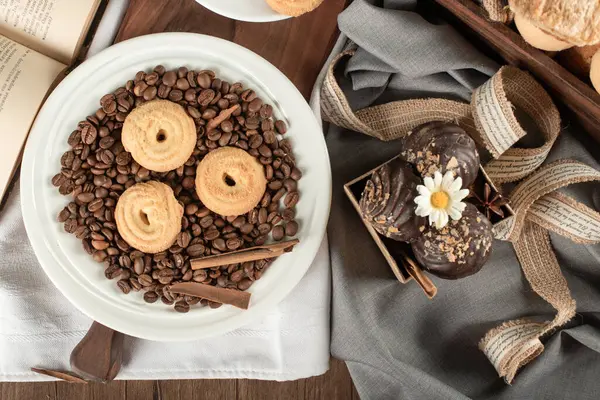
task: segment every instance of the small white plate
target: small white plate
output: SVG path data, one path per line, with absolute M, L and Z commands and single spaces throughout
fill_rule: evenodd
M 168 341 L 191 340 L 227 332 L 253 321 L 268 312 L 294 288 L 312 263 L 325 232 L 331 197 L 331 173 L 327 151 L 321 128 L 303 97 L 290 81 L 275 67 L 254 53 L 231 42 L 207 36 L 183 33 L 165 33 L 134 38 L 111 47 L 88 60 L 68 75 L 50 96 L 41 110 L 32 129 L 25 149 L 21 172 L 22 211 L 28 235 L 40 264 L 58 289 L 80 310 L 98 322 L 129 335 L 153 340 Z M 290 130 L 286 135 L 292 142 L 298 165 L 304 174 L 299 183 L 301 198 L 297 206 L 300 244 L 291 253 L 281 256 L 249 290 L 252 294 L 250 308 L 245 311 L 226 305 L 214 310 L 207 307 L 193 307 L 188 314 L 180 314 L 162 303 L 145 304 L 140 293 L 122 294 L 114 282 L 104 278 L 104 266 L 96 262 L 83 250 L 81 241 L 66 233 L 56 217 L 61 209 L 67 205 L 69 198 L 61 195 L 51 184 L 51 177 L 60 170 L 60 157 L 68 149 L 67 138 L 79 122 L 99 108 L 99 98 L 122 85 L 140 70 L 148 70 L 159 64 L 171 69 L 183 65 L 195 69 L 213 69 L 220 77 L 232 82 L 240 81 L 252 88 L 267 102 L 273 105 L 276 117 L 287 121 Z
M 200 4 L 212 11 L 216 13 L 232 19 L 251 22 L 272 22 L 290 18 L 290 17 L 276 12 L 268 6 L 265 0 L 195 0 Z

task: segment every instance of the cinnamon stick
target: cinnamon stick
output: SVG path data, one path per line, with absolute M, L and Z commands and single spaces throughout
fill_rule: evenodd
M 219 114 L 219 115 L 209 121 L 206 126 L 206 132 L 208 132 L 217 127 L 223 122 L 231 117 L 232 114 L 240 107 L 239 104 L 235 104 L 235 105 L 225 110 L 222 110 Z
M 57 371 L 39 368 L 31 368 L 31 372 L 32 371 L 39 374 L 45 375 L 73 383 L 80 383 L 87 384 L 88 382 L 82 378 L 70 372 L 61 371 Z
M 407 271 L 415 280 L 421 287 L 429 299 L 432 299 L 437 293 L 437 288 L 435 285 L 427 275 L 423 273 L 422 269 L 406 254 L 403 252 L 401 252 L 403 261 L 403 265 Z
M 299 243 L 298 239 L 254 247 L 217 255 L 194 259 L 191 260 L 191 268 L 194 270 L 203 269 L 226 265 L 266 259 L 280 256 L 289 249 Z
M 192 282 L 183 282 L 171 285 L 169 289 L 173 293 L 193 296 L 223 304 L 228 304 L 243 309 L 248 309 L 251 293 L 230 289 L 217 287 L 200 283 Z

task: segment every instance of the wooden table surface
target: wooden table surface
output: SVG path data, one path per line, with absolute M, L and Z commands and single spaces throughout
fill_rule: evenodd
M 116 41 L 151 33 L 175 31 L 202 33 L 231 40 L 257 53 L 275 65 L 293 82 L 307 99 L 317 76 L 337 37 L 336 18 L 348 0 L 328 0 L 316 11 L 301 17 L 273 23 L 258 24 L 234 21 L 210 12 L 192 0 L 132 0 Z M 115 381 L 108 384 L 91 383 L 86 385 L 59 382 L 37 383 L 0 383 L 0 400 L 141 400 L 258 399 L 262 400 L 277 399 L 345 399 L 359 399 L 344 363 L 332 359 L 330 371 L 323 376 L 287 382 L 248 380 L 181 380 L 159 381 Z

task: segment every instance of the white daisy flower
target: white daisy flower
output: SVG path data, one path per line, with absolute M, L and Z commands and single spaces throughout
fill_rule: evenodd
M 435 171 L 433 178 L 429 177 L 424 178 L 424 185 L 418 185 L 417 188 L 419 195 L 414 200 L 417 205 L 415 212 L 418 216 L 425 217 L 429 217 L 429 224 L 439 229 L 446 226 L 450 218 L 458 221 L 461 217 L 466 205 L 462 200 L 469 194 L 469 189 L 461 189 L 462 185 L 462 177 L 454 178 L 453 172 L 449 171 L 442 175 L 439 171 Z

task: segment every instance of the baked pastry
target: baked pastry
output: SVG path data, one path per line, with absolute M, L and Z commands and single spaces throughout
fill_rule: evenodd
M 165 184 L 155 181 L 135 184 L 124 192 L 118 199 L 115 210 L 115 219 L 118 231 L 122 238 L 133 248 L 148 253 L 158 253 L 168 249 L 175 241 L 177 236 L 181 230 L 181 221 L 183 214 L 183 208 L 175 197 L 172 189 Z
M 592 58 L 590 69 L 590 79 L 594 88 L 595 88 L 598 93 L 600 93 L 600 50 L 598 50 L 594 56 Z
M 143 104 L 135 108 L 125 119 L 122 130 L 122 142 L 125 149 L 130 152 L 134 160 L 142 166 L 151 171 L 164 172 L 178 168 L 186 162 L 192 154 L 197 142 L 196 128 L 193 120 L 179 104 L 166 100 L 155 100 Z
M 443 229 L 438 229 L 432 226 L 428 227 L 419 238 L 412 243 L 412 249 L 417 260 L 425 270 L 441 278 L 448 279 L 458 279 L 474 274 L 480 270 L 487 261 L 491 253 L 492 241 L 493 241 L 492 228 L 490 221 L 471 204 L 467 204 L 460 220 L 451 220 Z
M 560 40 L 553 36 L 545 32 L 536 26 L 529 20 L 525 18 L 520 14 L 515 14 L 514 21 L 517 29 L 525 41 L 535 48 L 547 51 L 561 51 L 572 47 L 574 46 L 570 43 Z
M 324 0 L 266 0 L 269 6 L 278 13 L 295 17 L 311 11 L 317 8 Z
M 456 177 L 461 177 L 463 182 L 463 188 L 468 188 L 475 180 L 478 174 L 480 161 L 475 141 L 458 125 L 451 123 L 439 121 L 435 121 L 419 126 L 402 139 L 400 156 L 406 161 L 415 165 L 417 170 L 423 178 L 433 176 L 437 170 L 443 175 L 448 171 L 452 171 Z
M 214 150 L 204 157 L 197 167 L 196 178 L 196 191 L 203 204 L 212 211 L 223 216 L 235 216 L 244 214 L 252 210 L 259 202 L 265 193 L 267 181 L 265 175 L 264 168 L 257 159 L 241 149 L 232 147 L 223 147 Z
M 414 174 L 411 165 L 399 159 L 394 159 L 376 170 L 367 182 L 360 201 L 360 209 L 362 217 L 379 233 L 394 240 L 403 241 L 411 241 L 421 234 L 420 228 L 425 225 L 426 219 L 415 215 L 416 204 L 414 200 L 417 195 L 417 186 L 421 183 L 419 178 Z
M 600 2 L 596 0 L 555 0 L 549 1 L 509 0 L 510 9 L 517 15 L 526 20 L 543 31 L 562 41 L 578 46 L 593 45 L 600 42 Z

